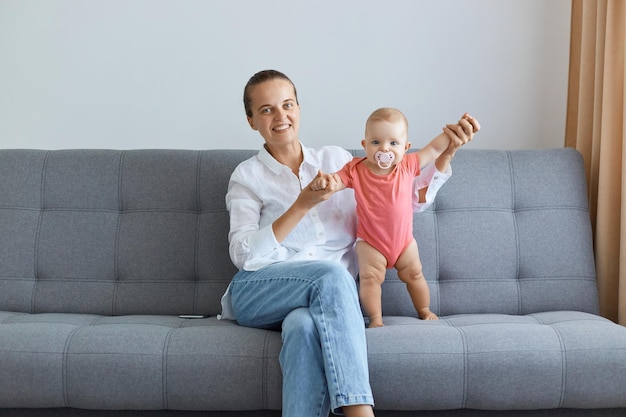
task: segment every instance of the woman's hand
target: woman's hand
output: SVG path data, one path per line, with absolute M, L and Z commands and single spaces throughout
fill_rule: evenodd
M 337 174 L 325 174 L 320 170 L 315 178 L 307 186 L 303 188 L 298 198 L 302 203 L 311 208 L 324 201 L 328 200 L 332 194 L 346 187 L 345 186 Z
M 480 125 L 478 121 L 467 113 L 465 113 L 456 125 L 446 125 L 443 130 L 449 138 L 450 140 L 448 147 L 435 161 L 436 167 L 440 172 L 445 172 L 456 152 L 459 148 L 472 140 L 475 133 L 477 133 L 480 129 Z
M 480 130 L 480 124 L 476 119 L 467 113 L 465 113 L 457 124 L 449 124 L 444 127 L 444 131 L 450 139 L 450 143 L 448 149 L 444 152 L 451 156 L 453 156 L 456 151 L 462 146 L 470 142 L 473 138 L 474 134 Z
M 296 200 L 290 208 L 272 224 L 274 234 L 278 242 L 282 242 L 286 237 L 297 225 L 304 216 L 315 206 L 329 199 L 331 195 L 335 192 L 345 188 L 338 175 L 334 174 L 325 174 L 320 170 L 312 182 L 302 189 Z M 316 190 L 320 185 L 324 185 L 325 182 L 325 188 Z

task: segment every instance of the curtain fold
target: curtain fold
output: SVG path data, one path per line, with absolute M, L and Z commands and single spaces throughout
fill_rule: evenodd
M 594 246 L 600 303 L 600 312 L 603 316 L 626 326 L 626 146 L 626 132 L 624 127 L 626 118 L 626 76 L 625 72 L 626 26 L 626 0 L 572 0 L 570 59 L 565 146 L 577 148 L 584 157 L 589 194 L 590 213 L 594 237 Z

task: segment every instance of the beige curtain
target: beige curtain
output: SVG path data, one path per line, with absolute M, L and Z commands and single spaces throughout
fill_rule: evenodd
M 626 41 L 626 0 L 572 0 L 572 11 L 570 62 L 565 145 L 579 150 L 584 158 L 589 191 L 589 201 L 593 230 L 601 314 L 606 317 L 626 326 L 626 107 L 625 45 Z

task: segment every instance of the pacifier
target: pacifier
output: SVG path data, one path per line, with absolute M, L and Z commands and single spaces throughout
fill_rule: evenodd
M 395 158 L 395 156 L 393 152 L 385 152 L 379 151 L 375 153 L 375 158 L 378 164 L 379 168 L 384 169 L 388 169 L 392 164 Z

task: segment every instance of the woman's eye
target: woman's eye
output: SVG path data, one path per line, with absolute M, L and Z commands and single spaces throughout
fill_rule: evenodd
M 271 109 L 269 108 L 263 108 L 262 110 L 261 108 L 261 113 L 264 114 L 270 113 Z
M 293 103 L 286 103 L 284 106 L 285 109 L 289 109 L 293 108 Z

